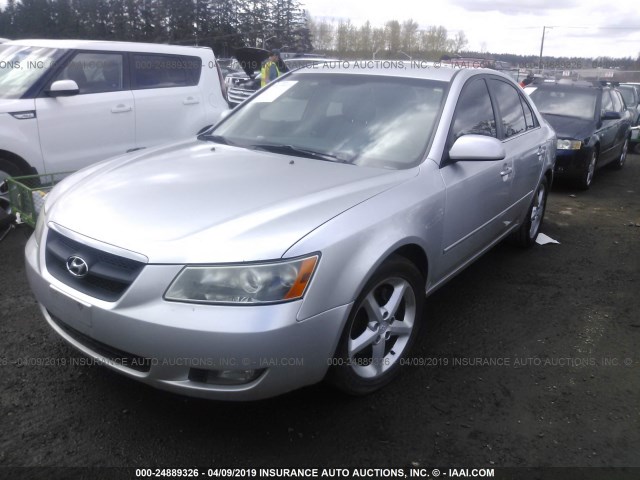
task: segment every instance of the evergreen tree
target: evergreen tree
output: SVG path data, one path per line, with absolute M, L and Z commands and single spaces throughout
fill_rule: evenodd
M 2 12 L 2 20 L 0 24 L 0 36 L 7 38 L 15 38 L 16 34 L 16 5 L 15 0 L 8 0 L 6 6 Z

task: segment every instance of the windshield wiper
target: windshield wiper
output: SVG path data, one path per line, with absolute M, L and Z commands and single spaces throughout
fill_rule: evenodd
M 234 145 L 234 144 L 223 136 L 221 135 L 214 135 L 204 134 L 204 133 L 197 136 L 198 140 L 204 141 L 208 141 L 227 145 Z
M 329 153 L 316 151 L 291 145 L 281 144 L 254 144 L 247 148 L 263 150 L 275 153 L 280 153 L 290 155 L 301 155 L 310 158 L 316 158 L 321 160 L 347 164 L 350 162 L 342 157 L 342 155 L 336 155 Z

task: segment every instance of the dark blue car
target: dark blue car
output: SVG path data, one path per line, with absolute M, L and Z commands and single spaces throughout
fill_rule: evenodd
M 622 168 L 625 162 L 629 143 L 632 118 L 619 91 L 612 85 L 595 85 L 585 82 L 573 82 L 568 84 L 554 83 L 546 83 L 530 86 L 525 89 L 539 110 L 556 131 L 558 138 L 555 174 L 558 179 L 567 178 L 582 189 L 589 189 L 596 169 L 610 164 L 615 168 Z

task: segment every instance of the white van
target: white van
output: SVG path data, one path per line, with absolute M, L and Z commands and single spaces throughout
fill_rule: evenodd
M 224 84 L 212 50 L 208 48 L 154 44 L 96 41 L 62 40 L 18 40 L 0 44 L 0 182 L 7 176 L 73 171 L 98 161 L 123 153 L 193 136 L 216 122 L 228 107 L 223 90 Z

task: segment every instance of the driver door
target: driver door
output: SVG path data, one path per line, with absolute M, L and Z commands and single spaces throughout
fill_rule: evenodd
M 488 161 L 467 160 L 454 162 L 445 159 L 440 172 L 445 185 L 446 193 L 442 251 L 441 276 L 445 276 L 453 273 L 486 248 L 508 230 L 509 222 L 504 219 L 510 203 L 514 168 L 512 159 L 508 157 L 502 160 Z M 466 84 L 462 91 L 454 116 L 448 148 L 461 136 L 467 134 L 485 135 L 497 138 L 496 118 L 485 79 L 476 77 Z
M 125 152 L 135 147 L 135 116 L 133 96 L 125 83 L 125 58 L 123 53 L 101 52 L 77 52 L 53 81 L 68 79 L 73 80 L 79 85 L 79 94 L 71 96 L 50 97 L 45 94 L 36 100 L 36 109 L 40 143 L 47 172 L 75 171 L 88 165 Z

